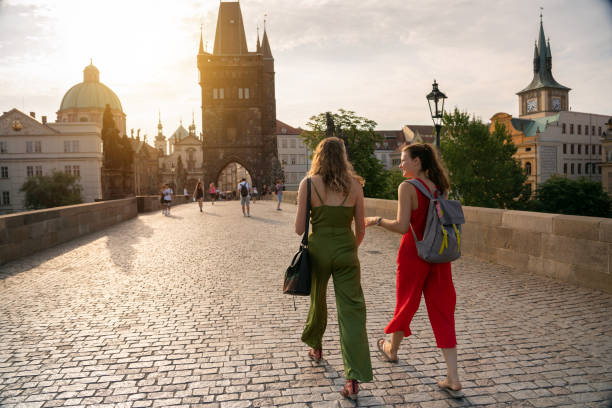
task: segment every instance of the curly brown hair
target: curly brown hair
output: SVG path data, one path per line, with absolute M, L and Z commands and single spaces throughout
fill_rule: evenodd
M 349 193 L 352 180 L 357 180 L 362 186 L 365 184 L 364 179 L 355 172 L 352 165 L 348 160 L 343 140 L 336 137 L 329 137 L 322 140 L 318 145 L 315 150 L 309 175 L 318 175 L 322 177 L 324 183 L 330 190 L 347 194 Z

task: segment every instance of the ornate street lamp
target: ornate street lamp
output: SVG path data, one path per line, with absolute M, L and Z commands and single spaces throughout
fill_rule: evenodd
M 440 133 L 442 126 L 442 121 L 444 110 L 444 103 L 447 96 L 438 89 L 438 85 L 434 78 L 434 82 L 432 86 L 432 90 L 426 97 L 429 107 L 431 116 L 435 127 L 436 133 L 436 146 L 439 151 L 440 148 Z

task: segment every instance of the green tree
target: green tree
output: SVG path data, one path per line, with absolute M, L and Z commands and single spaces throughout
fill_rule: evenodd
M 442 157 L 451 177 L 451 191 L 465 205 L 496 208 L 521 208 L 529 197 L 529 188 L 524 184 L 527 177 L 520 164 L 513 156 L 517 150 L 509 134 L 503 125 L 497 124 L 493 132 L 480 119 L 470 118 L 469 114 L 461 112 L 456 107 L 453 113 L 444 113 L 441 146 Z
M 51 175 L 45 176 L 41 176 L 29 177 L 20 190 L 25 193 L 25 207 L 29 209 L 41 209 L 69 205 L 82 203 L 81 193 L 83 188 L 78 183 L 78 177 L 76 176 L 57 171 L 53 171 Z
M 398 200 L 398 186 L 405 180 L 406 180 L 403 176 L 401 171 L 393 169 L 386 171 L 384 195 L 382 198 L 393 200 Z
M 103 114 L 103 122 L 101 136 L 103 141 L 104 159 L 104 167 L 111 169 L 120 169 L 129 170 L 133 162 L 134 153 L 128 140 L 127 135 L 119 136 L 119 131 L 116 127 L 109 104 L 107 104 Z
M 355 112 L 339 109 L 337 113 L 331 114 L 336 126 L 341 128 L 341 135 L 335 136 L 342 137 L 345 141 L 349 158 L 356 172 L 365 179 L 364 193 L 365 197 L 382 197 L 385 193 L 386 174 L 383 166 L 374 154 L 375 144 L 382 141 L 382 136 L 375 133 L 376 122 L 366 118 L 357 116 Z M 311 117 L 307 125 L 312 130 L 304 130 L 301 135 L 305 144 L 313 151 L 316 147 L 326 136 L 327 121 L 325 112 Z
M 601 183 L 592 181 L 582 178 L 578 180 L 573 180 L 559 176 L 553 176 L 543 183 L 539 185 L 536 191 L 536 197 L 532 204 L 532 209 L 536 211 L 564 214 L 612 218 L 612 200 L 608 194 L 603 190 Z

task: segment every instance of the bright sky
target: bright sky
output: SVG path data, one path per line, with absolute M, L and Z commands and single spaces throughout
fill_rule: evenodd
M 499 111 L 518 115 L 517 93 L 532 80 L 533 45 L 538 35 L 540 5 L 544 8 L 544 29 L 551 42 L 554 79 L 570 88 L 570 106 L 577 111 L 612 115 L 612 5 L 606 0 L 516 0 L 430 0 L 242 0 L 241 5 L 249 49 L 254 51 L 257 23 L 262 27 L 265 13 L 272 52 L 275 58 L 277 118 L 295 127 L 304 126 L 310 116 L 327 110 L 350 109 L 379 123 L 378 129 L 398 129 L 405 124 L 431 124 L 425 97 L 435 77 L 448 97 L 447 106 L 457 106 L 486 120 Z M 0 112 L 15 107 L 54 119 L 65 91 L 83 79 L 82 71 L 91 58 L 100 71 L 100 80 L 118 95 L 127 116 L 127 128 L 139 128 L 151 138 L 156 132 L 158 109 L 168 137 L 178 126 L 180 118 L 188 125 L 194 110 L 198 133 L 201 129 L 200 94 L 196 65 L 200 23 L 212 51 L 219 2 L 215 0 L 98 0 L 0 0 Z

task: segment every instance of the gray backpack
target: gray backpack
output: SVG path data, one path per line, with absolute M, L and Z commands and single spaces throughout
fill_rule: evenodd
M 464 216 L 460 202 L 455 200 L 448 200 L 436 190 L 433 197 L 427 189 L 418 179 L 406 180 L 427 197 L 430 201 L 427 213 L 426 224 L 422 241 L 418 240 L 414 231 L 411 226 L 412 232 L 418 253 L 419 257 L 424 260 L 431 263 L 444 263 L 453 261 L 459 258 L 461 254 L 460 246 L 461 244 L 461 227 L 465 222 Z

